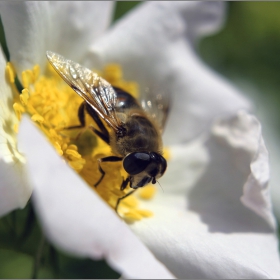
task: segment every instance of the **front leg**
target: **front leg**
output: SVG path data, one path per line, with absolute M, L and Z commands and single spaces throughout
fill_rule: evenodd
M 123 191 L 127 186 L 131 179 L 129 175 L 125 180 L 124 179 L 120 188 L 121 191 Z
M 115 208 L 115 210 L 118 214 L 118 207 L 121 201 L 132 194 L 137 190 L 135 189 L 134 189 L 128 193 L 127 194 L 120 198 L 118 198 Z
M 99 180 L 94 185 L 94 187 L 97 187 L 100 183 L 104 177 L 105 176 L 105 172 L 104 171 L 101 167 L 101 162 L 113 162 L 122 161 L 123 159 L 123 158 L 115 156 L 110 156 L 106 157 L 103 158 L 99 159 L 98 160 L 98 164 L 99 170 L 101 174 L 101 176 Z

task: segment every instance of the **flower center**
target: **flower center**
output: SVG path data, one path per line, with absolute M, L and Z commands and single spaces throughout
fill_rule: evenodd
M 82 128 L 68 129 L 70 127 L 79 125 L 78 111 L 79 107 L 83 101 L 57 74 L 50 65 L 47 69 L 46 75 L 40 75 L 40 71 L 39 66 L 34 66 L 33 70 L 27 70 L 22 73 L 22 83 L 24 88 L 15 102 L 13 106 L 19 121 L 23 112 L 28 113 L 33 121 L 40 127 L 56 150 L 81 177 L 115 210 L 118 199 L 125 196 L 130 190 L 128 186 L 125 190 L 119 190 L 123 181 L 128 175 L 123 168 L 122 162 L 105 162 L 101 165 L 106 175 L 95 189 L 94 184 L 100 179 L 101 175 L 98 166 L 98 159 L 112 155 L 110 146 L 94 134 L 89 125 L 98 128 L 89 115 L 86 116 L 86 127 Z M 132 222 L 143 218 L 153 216 L 150 211 L 138 208 L 139 199 L 151 199 L 154 195 L 156 189 L 153 185 L 149 185 L 140 189 L 132 195 L 122 200 L 118 208 L 118 212 L 127 222 Z M 136 97 L 138 93 L 138 87 L 136 83 L 124 81 L 122 77 L 122 72 L 119 65 L 109 65 L 101 72 L 97 73 L 114 86 L 122 89 Z M 11 64 L 7 63 L 6 73 L 13 89 L 17 91 L 15 84 L 15 73 Z M 17 126 L 13 128 L 17 131 Z

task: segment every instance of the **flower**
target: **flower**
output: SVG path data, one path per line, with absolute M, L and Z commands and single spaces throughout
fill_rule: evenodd
M 43 70 L 44 60 L 42 53 L 48 48 L 87 66 L 101 67 L 112 62 L 122 65 L 125 77 L 129 80 L 137 80 L 141 90 L 148 86 L 151 91 L 164 91 L 171 96 L 172 106 L 164 137 L 172 153 L 167 172 L 160 182 L 164 191 L 148 202 L 142 201 L 142 205 L 153 211 L 154 216 L 128 225 L 123 222 L 61 159 L 44 138 L 26 118 L 22 122 L 19 134 L 20 149 L 27 155 L 28 178 L 34 189 L 34 204 L 48 238 L 58 246 L 71 253 L 96 259 L 104 257 L 112 267 L 123 273 L 125 277 L 150 278 L 171 278 L 172 274 L 179 278 L 279 278 L 279 262 L 274 218 L 271 211 L 268 188 L 269 170 L 266 150 L 262 137 L 260 124 L 254 116 L 249 114 L 250 104 L 240 93 L 206 67 L 196 55 L 194 45 L 200 37 L 217 29 L 221 25 L 224 6 L 219 2 L 153 2 L 142 4 L 96 40 L 94 36 L 89 36 L 93 26 L 100 27 L 96 17 L 87 17 L 89 9 L 87 5 L 100 5 L 92 3 L 29 3 L 5 3 L 0 9 L 12 61 L 18 73 L 31 68 L 38 62 Z M 59 26 L 54 20 L 68 25 L 69 37 L 61 41 L 61 28 L 54 29 L 50 25 Z M 72 40 L 71 29 L 78 30 L 79 40 Z M 94 7 L 102 19 L 106 18 L 106 9 L 101 13 L 100 7 Z M 58 10 L 59 18 L 51 18 Z M 18 23 L 13 20 L 17 17 L 21 19 Z M 12 92 L 5 92 L 8 97 Z

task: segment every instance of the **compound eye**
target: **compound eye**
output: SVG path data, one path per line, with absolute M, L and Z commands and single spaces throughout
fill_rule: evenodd
M 148 153 L 140 152 L 135 152 L 126 156 L 123 161 L 123 166 L 127 173 L 131 175 L 136 175 L 144 171 L 151 161 L 150 156 Z

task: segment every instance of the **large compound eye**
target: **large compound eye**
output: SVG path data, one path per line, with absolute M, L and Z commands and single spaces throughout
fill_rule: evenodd
M 153 153 L 150 153 L 151 162 L 154 163 L 149 166 L 151 166 L 151 170 L 149 172 L 150 176 L 153 177 L 160 178 L 164 173 L 167 167 L 167 163 L 164 157 L 159 154 L 152 152 Z
M 151 161 L 150 156 L 148 153 L 140 152 L 135 152 L 126 156 L 123 161 L 123 166 L 127 173 L 131 175 L 136 175 L 144 171 Z

